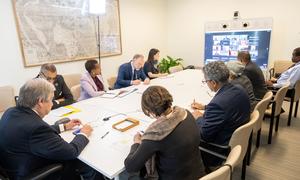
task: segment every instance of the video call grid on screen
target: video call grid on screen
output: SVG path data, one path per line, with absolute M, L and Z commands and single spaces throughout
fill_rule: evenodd
M 215 32 L 205 32 L 205 64 L 209 63 L 209 62 L 221 60 L 226 62 L 232 60 L 237 60 L 237 55 L 239 51 L 248 51 L 251 55 L 251 60 L 263 69 L 266 69 L 268 65 L 269 48 L 270 42 L 271 33 L 271 29 L 265 29 L 261 30 L 256 30 L 240 31 L 242 30 Z

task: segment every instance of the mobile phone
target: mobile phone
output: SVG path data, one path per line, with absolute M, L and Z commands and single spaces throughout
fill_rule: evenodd
M 73 134 L 76 135 L 80 133 L 81 129 L 75 129 L 77 130 L 73 131 Z

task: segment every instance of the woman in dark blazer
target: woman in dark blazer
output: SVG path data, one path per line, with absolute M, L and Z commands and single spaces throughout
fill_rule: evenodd
M 149 51 L 149 52 L 147 61 L 145 63 L 143 68 L 146 75 L 151 79 L 168 75 L 168 73 L 159 73 L 159 71 L 156 66 L 157 66 L 160 55 L 160 53 L 158 49 L 154 49 L 154 48 Z
M 195 120 L 190 112 L 177 106 L 172 107 L 173 98 L 165 88 L 158 86 L 151 86 L 142 94 L 142 111 L 148 116 L 156 119 L 147 129 L 143 135 L 137 133 L 134 137 L 134 143 L 131 147 L 130 152 L 125 161 L 125 168 L 128 173 L 141 172 L 142 168 L 146 169 L 146 177 L 157 179 L 172 180 L 193 180 L 198 179 L 205 174 L 204 173 L 202 161 L 199 149 L 198 150 L 200 135 Z

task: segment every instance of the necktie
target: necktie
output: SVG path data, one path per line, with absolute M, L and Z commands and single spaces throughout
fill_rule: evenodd
M 135 69 L 133 75 L 133 80 L 136 80 L 137 78 L 137 71 Z

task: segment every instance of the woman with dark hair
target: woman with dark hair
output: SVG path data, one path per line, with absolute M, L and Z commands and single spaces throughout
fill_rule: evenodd
M 160 56 L 160 53 L 158 49 L 156 49 L 152 48 L 149 52 L 148 56 L 148 60 L 145 63 L 143 68 L 146 75 L 151 79 L 168 75 L 169 74 L 165 73 L 161 74 L 157 68 L 158 61 Z
M 85 64 L 85 68 L 87 72 L 83 74 L 80 80 L 81 89 L 79 101 L 93 97 L 100 96 L 104 94 L 107 89 L 103 82 L 104 82 L 102 77 L 101 75 L 101 71 L 100 64 L 95 60 L 87 60 Z
M 156 119 L 146 130 L 144 134 L 142 135 L 138 133 L 134 136 L 134 143 L 131 147 L 130 153 L 125 160 L 125 165 L 126 171 L 130 174 L 141 171 L 146 169 L 146 177 L 155 179 L 190 180 L 198 179 L 205 174 L 204 173 L 200 152 L 198 147 L 200 136 L 194 117 L 190 112 L 177 106 L 172 107 L 173 98 L 166 89 L 160 86 L 151 86 L 143 93 L 141 105 L 144 113 L 148 116 Z M 141 173 L 140 176 L 144 176 Z

